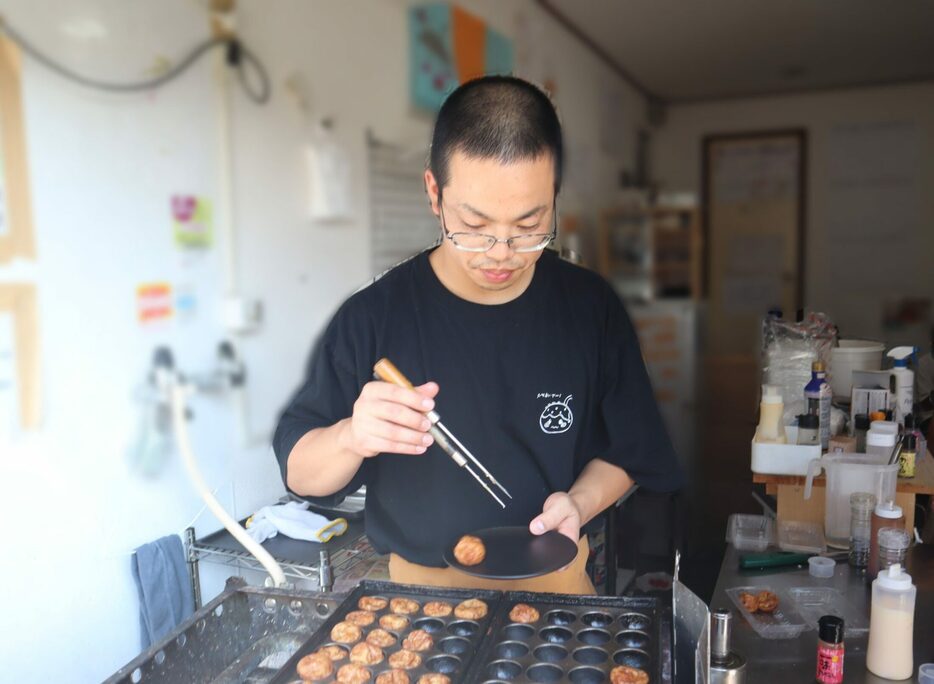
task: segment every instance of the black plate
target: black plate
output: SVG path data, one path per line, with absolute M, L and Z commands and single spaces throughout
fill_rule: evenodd
M 457 561 L 453 553 L 453 544 L 444 551 L 443 558 L 450 566 L 470 575 L 494 579 L 524 579 L 543 575 L 560 569 L 570 564 L 578 553 L 578 545 L 559 532 L 550 531 L 538 536 L 534 535 L 524 526 L 490 528 L 470 533 L 482 540 L 486 549 L 485 559 L 477 565 L 465 566 Z

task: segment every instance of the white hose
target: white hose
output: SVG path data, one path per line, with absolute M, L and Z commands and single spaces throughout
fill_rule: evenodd
M 205 483 L 197 466 L 189 439 L 186 417 L 186 398 L 189 388 L 176 380 L 171 385 L 171 405 L 174 431 L 181 456 L 192 482 L 199 494 L 217 518 L 239 543 L 243 546 L 260 562 L 270 575 L 276 587 L 282 587 L 288 583 L 282 569 L 273 557 L 261 545 L 251 538 L 244 528 L 224 509 Z

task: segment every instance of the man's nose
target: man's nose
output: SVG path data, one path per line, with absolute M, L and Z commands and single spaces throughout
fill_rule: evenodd
M 508 258 L 512 255 L 513 251 L 512 249 L 505 240 L 501 240 L 494 245 L 487 253 L 489 257 L 495 260 L 503 260 Z

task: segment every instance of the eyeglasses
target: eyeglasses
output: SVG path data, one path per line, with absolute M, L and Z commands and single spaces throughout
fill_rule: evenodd
M 503 239 L 499 239 L 491 235 L 468 232 L 448 232 L 444 216 L 442 199 L 439 194 L 438 202 L 444 238 L 451 240 L 452 244 L 459 250 L 468 252 L 481 253 L 489 251 L 498 243 L 505 243 L 513 252 L 524 253 L 540 251 L 546 248 L 556 237 L 557 230 L 556 203 L 553 203 L 553 230 L 549 233 L 541 233 L 517 235 Z

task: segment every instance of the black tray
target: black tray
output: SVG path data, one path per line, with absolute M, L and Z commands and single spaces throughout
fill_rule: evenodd
M 608 597 L 520 592 L 506 592 L 501 600 L 489 634 L 471 668 L 468 682 L 529 682 L 572 682 L 576 684 L 598 684 L 609 681 L 609 671 L 617 665 L 628 665 L 645 670 L 653 684 L 672 682 L 670 608 L 665 608 L 657 597 Z M 514 624 L 508 617 L 513 605 L 526 602 L 540 612 L 539 622 L 525 626 Z
M 380 673 L 389 669 L 388 659 L 391 654 L 401 649 L 402 641 L 410 630 L 421 628 L 430 631 L 435 641 L 433 648 L 420 653 L 423 663 L 417 668 L 408 671 L 412 684 L 416 684 L 421 675 L 435 671 L 448 675 L 453 683 L 469 681 L 466 677 L 472 661 L 489 629 L 498 608 L 502 595 L 500 591 L 416 586 L 369 580 L 363 580 L 347 597 L 327 621 L 303 644 L 273 678 L 270 684 L 300 684 L 301 680 L 295 669 L 301 658 L 323 646 L 331 644 L 330 630 L 350 612 L 356 610 L 359 599 L 365 596 L 379 596 L 389 599 L 400 597 L 413 599 L 424 605 L 427 601 L 443 600 L 455 606 L 463 600 L 474 598 L 484 600 L 488 605 L 488 613 L 483 619 L 475 621 L 461 620 L 452 614 L 442 618 L 430 618 L 421 613 L 409 616 L 411 623 L 408 629 L 398 634 L 397 645 L 383 649 L 386 657 L 383 662 L 370 668 L 372 673 L 371 684 Z M 390 612 L 389 607 L 377 613 L 377 619 L 371 626 L 363 628 L 365 634 L 378 626 L 378 618 Z M 334 664 L 338 667 L 349 661 L 343 660 Z M 322 684 L 335 681 L 333 677 Z

